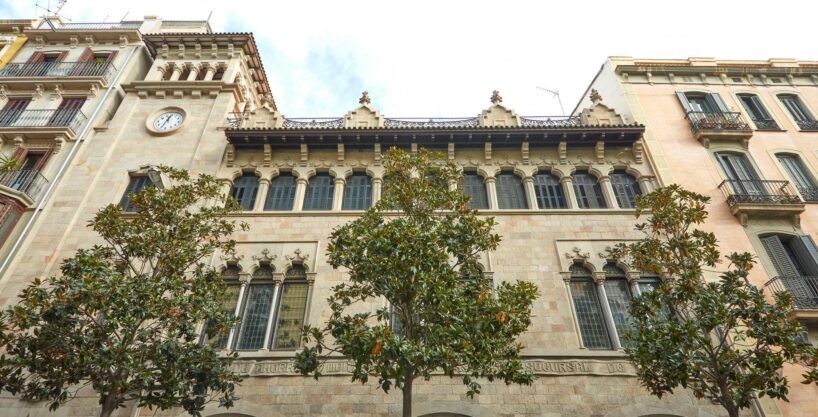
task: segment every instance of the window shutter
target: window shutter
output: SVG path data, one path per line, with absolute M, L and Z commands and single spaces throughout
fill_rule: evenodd
M 686 114 L 691 111 L 693 110 L 684 92 L 676 92 L 676 94 Z
M 249 211 L 253 209 L 258 190 L 258 178 L 253 174 L 248 175 L 246 174 L 236 180 L 231 191 L 231 196 L 239 202 L 243 210 Z
M 818 248 L 810 235 L 803 235 L 792 239 L 790 245 L 799 264 L 806 275 L 813 276 L 818 276 Z
M 53 147 L 49 148 L 40 156 L 35 164 L 32 169 L 36 171 L 42 171 L 43 168 L 53 152 Z
M 764 120 L 770 120 L 771 118 L 765 107 L 757 95 L 750 95 L 749 97 L 751 101 L 755 104 L 757 112 L 758 112 L 760 117 Z
M 30 57 L 27 62 L 28 63 L 39 63 L 43 61 L 44 59 L 44 53 L 42 52 L 34 52 Z
M 468 206 L 472 209 L 488 209 L 488 199 L 485 185 L 482 177 L 475 173 L 463 173 L 462 191 L 469 197 Z
M 22 166 L 23 163 L 28 153 L 28 148 L 27 148 L 23 146 L 18 146 L 14 151 L 12 155 L 13 158 L 16 159 L 18 167 Z
M 535 175 L 534 180 L 535 193 L 539 209 L 549 209 L 566 208 L 565 200 L 561 182 L 555 175 L 545 173 Z
M 718 93 L 710 93 L 707 97 L 712 101 L 715 106 L 713 108 L 717 109 L 722 112 L 729 112 L 729 110 L 724 102 Z
M 281 211 L 292 210 L 294 201 L 296 186 L 295 178 L 290 174 L 282 174 L 273 179 L 269 188 L 264 210 L 269 211 Z
M 800 274 L 796 266 L 788 254 L 784 245 L 778 236 L 771 236 L 760 239 L 779 276 L 790 277 L 799 276 Z
M 113 62 L 113 61 L 117 55 L 118 51 L 110 51 L 105 61 L 106 66 L 107 65 Z
M 496 179 L 496 189 L 499 209 L 524 209 L 528 208 L 526 199 L 522 183 L 519 177 L 514 174 L 508 173 L 500 173 Z
M 317 174 L 309 180 L 303 205 L 303 210 L 331 210 L 333 201 L 334 187 L 332 179 L 328 174 Z
M 342 204 L 342 210 L 366 210 L 371 206 L 372 194 L 372 190 L 371 181 L 368 175 L 364 173 L 355 173 L 347 179 L 344 189 Z

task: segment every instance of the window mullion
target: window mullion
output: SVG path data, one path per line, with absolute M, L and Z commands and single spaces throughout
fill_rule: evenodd
M 276 314 L 277 307 L 279 303 L 280 291 L 284 277 L 284 273 L 276 273 L 274 276 L 274 288 L 267 324 L 265 329 L 264 344 L 263 350 L 265 350 L 272 346 L 272 329 Z
M 246 294 L 248 286 L 248 279 L 242 279 L 239 294 L 237 300 L 236 307 L 234 313 L 234 317 L 239 317 Z M 233 326 L 230 330 L 229 334 L 227 339 L 226 348 L 229 349 L 233 346 L 233 341 L 234 341 L 238 326 Z
M 593 272 L 593 278 L 594 284 L 595 284 L 606 325 L 607 330 L 614 350 L 620 349 L 621 347 L 618 334 L 612 312 L 610 308 L 606 291 L 604 286 L 605 272 Z

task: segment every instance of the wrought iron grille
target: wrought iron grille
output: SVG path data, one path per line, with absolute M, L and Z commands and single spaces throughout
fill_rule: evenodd
M 810 186 L 806 187 L 804 186 L 795 186 L 803 197 L 805 201 L 812 202 L 818 202 L 818 187 Z
M 796 194 L 789 181 L 779 180 L 726 180 L 721 183 L 719 187 L 726 197 L 728 205 L 732 207 L 737 204 L 798 204 L 802 203 L 800 197 Z
M 528 127 L 576 127 L 582 125 L 580 116 L 525 116 L 520 118 L 521 126 Z
M 5 127 L 67 127 L 71 129 L 75 132 L 79 132 L 79 127 L 85 122 L 86 116 L 78 109 L 67 109 L 39 110 L 6 110 L 0 111 L 0 128 Z
M 770 119 L 752 119 L 753 122 L 758 130 L 780 130 L 779 126 L 774 120 Z
M 107 80 L 116 72 L 116 68 L 110 63 L 89 61 L 87 62 L 50 62 L 28 63 L 9 63 L 0 70 L 0 77 L 101 77 Z
M 818 130 L 818 121 L 814 120 L 797 120 L 796 122 L 801 130 Z
M 133 29 L 137 29 L 141 26 L 141 22 L 118 22 L 112 23 L 101 22 L 97 23 L 63 23 L 61 26 L 52 28 L 55 30 L 112 30 Z M 38 29 L 45 29 L 49 28 L 47 23 L 43 23 Z
M 343 127 L 344 118 L 285 118 L 283 125 L 284 128 L 301 129 L 326 129 L 339 128 Z
M 35 202 L 49 181 L 37 170 L 16 170 L 0 174 L 0 186 L 7 187 L 25 194 Z
M 738 131 L 747 131 L 751 130 L 749 126 L 743 119 L 741 113 L 737 112 L 711 112 L 689 111 L 687 117 L 694 132 L 699 132 L 703 130 Z
M 769 287 L 775 292 L 789 292 L 793 298 L 793 302 L 796 308 L 802 310 L 818 310 L 818 277 L 812 276 L 780 276 L 772 279 L 765 284 L 765 287 Z
M 230 127 L 238 129 L 242 126 L 243 121 L 246 117 L 245 113 L 237 112 L 229 112 L 227 118 L 227 122 Z
M 384 118 L 384 127 L 401 128 L 466 128 L 479 126 L 479 120 L 476 116 L 471 118 Z

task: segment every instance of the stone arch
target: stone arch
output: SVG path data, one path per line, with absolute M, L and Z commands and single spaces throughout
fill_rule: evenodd
M 615 409 L 603 416 L 606 417 L 698 417 L 718 417 L 713 414 L 702 410 L 700 406 L 688 405 L 682 405 L 669 407 L 638 404 L 631 404 Z
M 483 417 L 480 407 L 470 399 L 469 401 L 432 401 L 420 404 L 415 404 L 413 415 L 417 417 Z

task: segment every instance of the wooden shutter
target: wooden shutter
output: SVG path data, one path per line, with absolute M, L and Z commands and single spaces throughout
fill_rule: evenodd
M 799 264 L 806 275 L 813 276 L 818 276 L 818 248 L 810 235 L 804 235 L 793 238 L 790 242 L 790 246 Z
M 108 65 L 112 63 L 117 55 L 118 51 L 110 51 L 105 61 L 105 65 Z
M 779 276 L 788 277 L 800 276 L 797 267 L 790 257 L 781 239 L 777 236 L 765 237 L 760 239 Z
M 38 171 L 42 171 L 43 168 L 53 152 L 53 146 L 52 148 L 48 148 L 43 154 L 41 154 L 39 158 L 33 167 L 33 170 Z
M 729 112 L 729 110 L 724 102 L 718 93 L 711 93 L 707 95 L 708 99 L 715 105 L 713 107 L 719 111 L 724 112 Z
M 12 155 L 12 159 L 13 158 L 17 161 L 17 165 L 18 169 L 20 168 L 25 160 L 28 153 L 28 148 L 27 148 L 23 146 L 18 146 L 14 151 Z
M 290 174 L 282 174 L 272 180 L 266 198 L 264 210 L 269 211 L 273 211 L 292 210 L 294 202 L 296 187 L 295 177 Z
M 528 208 L 525 194 L 522 183 L 519 177 L 511 173 L 500 173 L 496 179 L 496 189 L 499 209 L 524 209 Z
M 236 180 L 231 191 L 231 196 L 239 202 L 243 210 L 249 211 L 253 209 L 258 190 L 258 178 L 254 175 L 244 175 Z
M 43 52 L 34 52 L 27 61 L 27 63 L 39 63 L 43 61 L 45 56 Z
M 92 60 L 94 55 L 93 50 L 89 47 L 87 47 L 83 52 L 80 57 L 78 61 L 79 62 L 87 62 Z
M 693 110 L 684 92 L 676 92 L 676 94 L 686 114 L 691 111 Z

